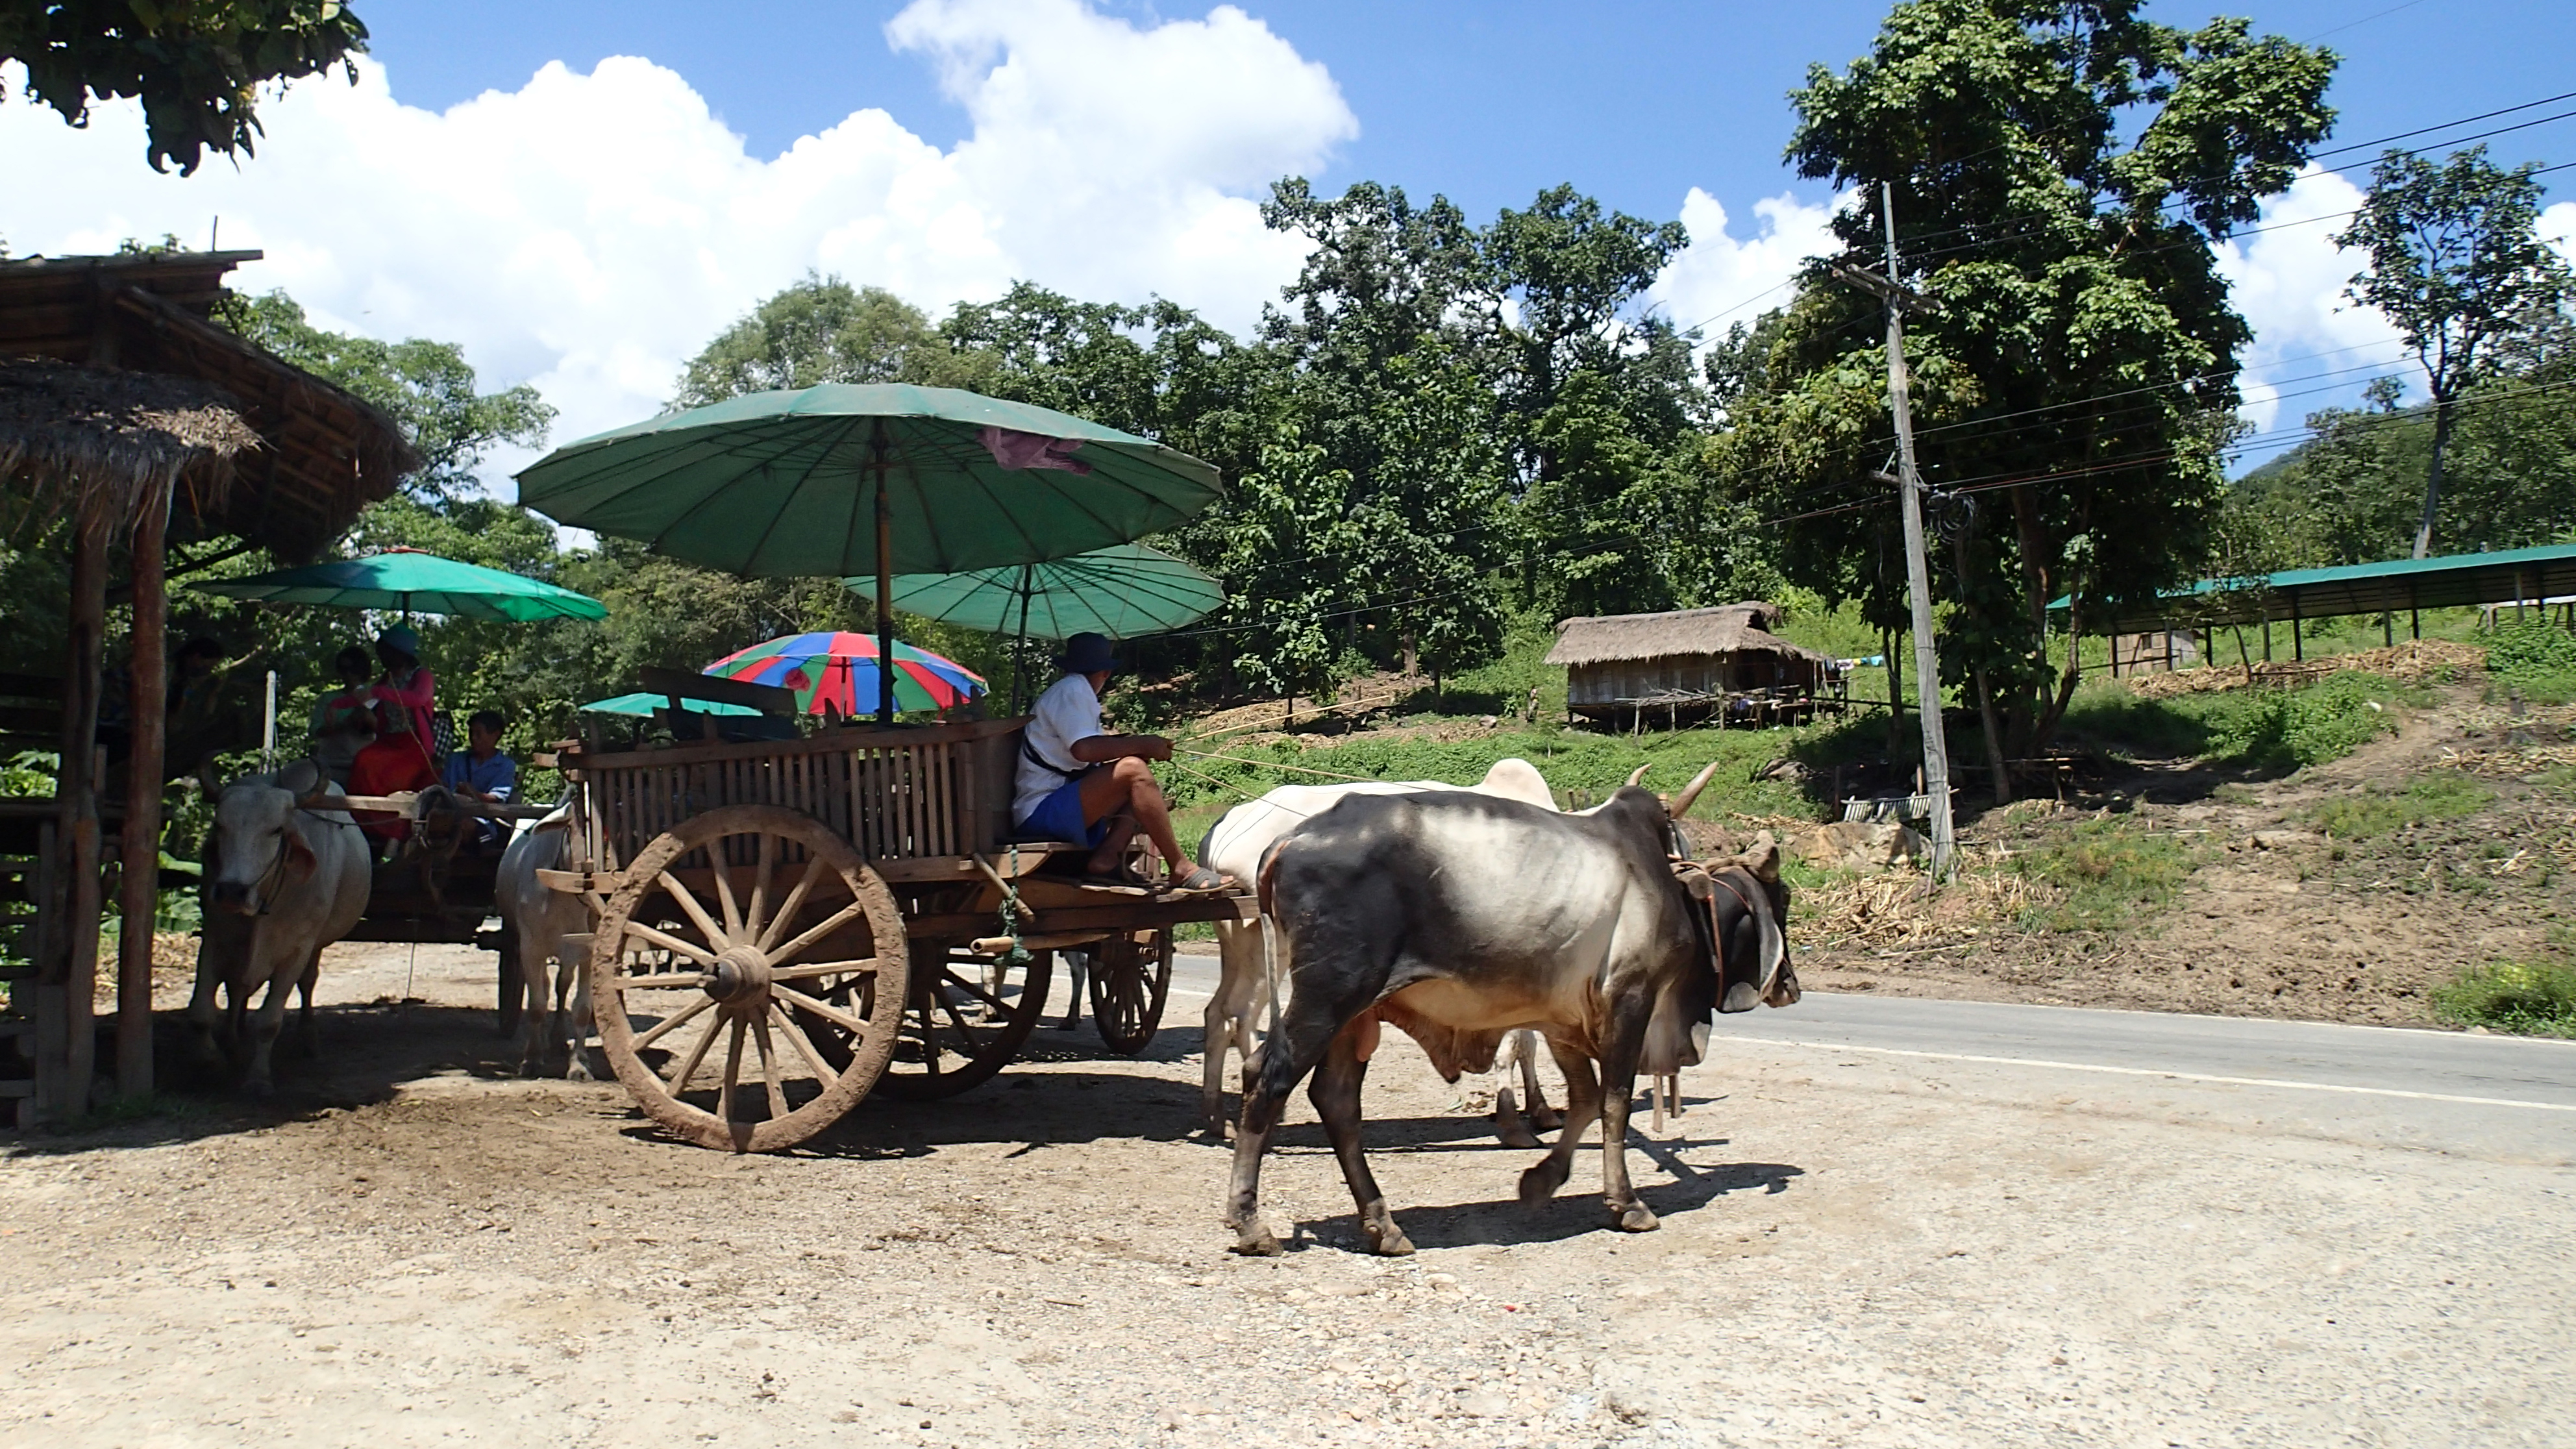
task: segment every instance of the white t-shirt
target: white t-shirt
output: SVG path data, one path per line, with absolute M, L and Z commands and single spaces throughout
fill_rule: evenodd
M 1037 699 L 1025 737 L 1029 750 L 1056 770 L 1042 769 L 1023 754 L 1017 763 L 1016 790 L 1012 813 L 1014 824 L 1022 823 L 1051 794 L 1091 767 L 1075 759 L 1070 750 L 1074 742 L 1103 734 L 1101 703 L 1086 676 L 1067 674 Z

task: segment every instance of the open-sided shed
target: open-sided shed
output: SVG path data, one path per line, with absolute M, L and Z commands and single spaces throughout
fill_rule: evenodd
M 0 679 L 0 722 L 25 741 L 46 701 L 58 702 L 56 795 L 49 801 L 9 802 L 0 811 L 0 898 L 18 908 L 6 925 L 21 964 L 0 1034 L 23 1077 L 0 1065 L 0 1096 L 20 1099 L 19 1125 L 68 1120 L 90 1107 L 96 1036 L 92 1018 L 107 866 L 139 862 L 121 874 L 115 1090 L 134 1097 L 152 1089 L 150 944 L 157 900 L 166 680 L 164 558 L 170 541 L 232 535 L 292 560 L 320 551 L 421 461 L 390 417 L 346 391 L 272 356 L 209 320 L 226 273 L 259 253 L 157 254 L 0 262 L 0 516 L 23 537 L 59 521 L 69 541 L 68 643 L 61 677 Z M 106 688 L 104 636 L 111 564 L 121 560 L 131 588 L 125 798 L 106 802 L 99 725 Z

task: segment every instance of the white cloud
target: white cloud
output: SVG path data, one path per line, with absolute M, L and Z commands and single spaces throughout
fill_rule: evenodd
M 2328 404 L 2352 405 L 2365 381 L 2382 374 L 2407 372 L 2396 329 L 2377 311 L 2352 302 L 2343 292 L 2353 275 L 2365 268 L 2365 254 L 2336 247 L 2332 239 L 2362 202 L 2362 191 L 2341 175 L 2313 169 L 2282 194 L 2265 202 L 2257 228 L 2216 247 L 2218 270 L 2231 286 L 2231 299 L 2256 336 L 2245 354 L 2241 413 L 2261 431 L 2296 427 L 2306 414 Z
M 153 174 L 145 165 L 139 107 L 105 104 L 84 132 L 21 100 L 0 104 L 0 231 L 15 252 L 81 253 L 168 231 L 201 245 L 220 215 L 223 246 L 265 249 L 236 285 L 290 290 L 326 325 L 383 336 L 431 336 L 459 342 L 489 383 L 533 380 L 562 412 L 555 435 L 563 441 L 647 416 L 669 393 L 683 362 L 717 330 L 811 267 L 889 288 L 934 311 L 1027 277 L 1088 298 L 1134 300 L 1159 292 L 1240 328 L 1296 269 L 1302 245 L 1263 229 L 1251 194 L 1277 174 L 1316 169 L 1358 126 L 1326 71 L 1232 6 L 1143 29 L 1072 0 L 919 0 L 887 26 L 888 42 L 931 58 L 975 125 L 970 139 L 943 153 L 878 109 L 862 109 L 768 161 L 752 158 L 679 74 L 643 59 L 611 57 L 586 76 L 551 63 L 515 92 L 492 91 L 438 114 L 399 103 L 385 68 L 362 62 L 358 85 L 309 79 L 262 107 L 266 138 L 238 168 L 215 158 L 193 179 Z
M 1786 286 L 1807 258 L 1837 249 L 1829 228 L 1833 204 L 1805 205 L 1788 193 L 1754 202 L 1753 211 L 1761 224 L 1755 236 L 1740 240 L 1729 234 L 1727 208 L 1695 186 L 1684 199 L 1681 216 L 1691 244 L 1670 264 L 1649 293 L 1678 327 L 1705 325 L 1709 342 L 1722 337 L 1728 325 L 1747 322 L 1790 300 Z

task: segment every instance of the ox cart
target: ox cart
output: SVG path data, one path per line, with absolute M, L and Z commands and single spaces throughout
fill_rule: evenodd
M 557 757 L 572 791 L 568 869 L 540 872 L 540 881 L 588 903 L 587 975 L 603 1053 L 641 1109 L 664 1128 L 702 1146 L 766 1152 L 800 1144 L 877 1090 L 908 1101 L 944 1098 L 986 1081 L 1021 1050 L 1045 1006 L 1056 952 L 1080 948 L 1090 957 L 1090 1000 L 1103 1041 L 1120 1053 L 1140 1052 L 1157 1029 L 1170 982 L 1174 926 L 1253 917 L 1247 894 L 1177 895 L 1081 878 L 1085 847 L 1012 841 L 1009 807 L 1023 720 L 901 727 L 833 725 L 799 739 L 694 742 L 614 752 L 582 747 Z

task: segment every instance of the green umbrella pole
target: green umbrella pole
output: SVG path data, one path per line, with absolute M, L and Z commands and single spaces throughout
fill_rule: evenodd
M 894 715 L 894 668 L 895 664 L 891 554 L 891 512 L 888 494 L 888 443 L 885 423 L 881 417 L 873 422 L 871 448 L 876 473 L 875 518 L 876 583 L 879 647 L 879 683 L 878 722 L 881 727 L 891 725 Z
M 1033 565 L 1024 564 L 1021 588 L 1021 605 L 1018 633 L 1013 654 L 1014 670 L 1014 687 L 1012 701 L 1012 714 L 1016 716 L 1021 713 L 1025 679 L 1025 649 L 1030 601 L 1033 590 Z

